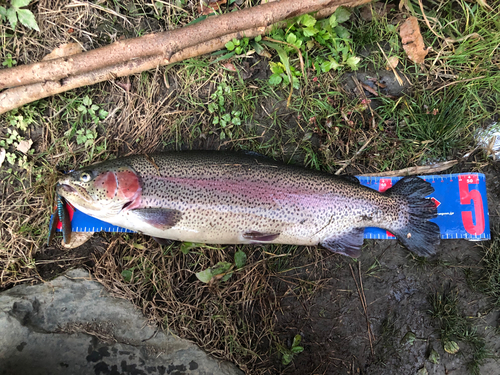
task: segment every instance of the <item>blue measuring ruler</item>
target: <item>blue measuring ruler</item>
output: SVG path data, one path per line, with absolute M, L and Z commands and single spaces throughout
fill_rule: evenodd
M 436 191 L 428 197 L 436 204 L 438 211 L 438 218 L 431 220 L 439 225 L 442 239 L 464 239 L 480 241 L 491 239 L 487 201 L 485 175 L 478 173 L 468 174 L 451 174 L 420 176 L 424 180 L 430 182 Z M 70 208 L 71 223 L 73 232 L 114 232 L 133 233 L 134 231 L 116 226 L 89 216 L 80 211 Z M 371 177 L 357 176 L 361 184 L 370 188 L 383 192 L 395 184 L 401 177 Z M 370 227 L 365 229 L 364 237 L 368 239 L 396 239 L 393 235 L 385 230 Z

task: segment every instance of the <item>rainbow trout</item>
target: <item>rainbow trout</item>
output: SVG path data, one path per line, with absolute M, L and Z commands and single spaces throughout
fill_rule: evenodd
M 437 217 L 436 205 L 425 197 L 434 191 L 430 184 L 417 177 L 407 176 L 383 193 L 364 187 L 353 177 L 341 177 L 280 163 L 259 155 L 188 151 L 130 156 L 100 163 L 74 171 L 59 180 L 56 190 L 58 195 L 86 214 L 116 225 L 161 239 L 217 244 L 257 244 L 274 243 L 304 245 L 321 245 L 332 251 L 353 257 L 360 256 L 364 230 L 366 226 L 383 228 L 394 234 L 408 249 L 421 256 L 433 255 L 440 240 L 439 226 L 427 220 Z

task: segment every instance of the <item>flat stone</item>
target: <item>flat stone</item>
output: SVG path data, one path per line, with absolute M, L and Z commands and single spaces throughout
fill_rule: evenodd
M 113 297 L 83 269 L 72 270 L 50 282 L 32 286 L 20 285 L 0 293 L 0 374 L 13 375 L 21 374 L 42 375 L 132 374 L 136 375 L 149 374 L 238 375 L 243 374 L 235 365 L 212 358 L 195 344 L 152 326 L 138 309 L 126 300 Z

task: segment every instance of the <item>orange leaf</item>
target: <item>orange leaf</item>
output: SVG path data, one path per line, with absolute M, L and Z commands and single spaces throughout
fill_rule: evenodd
M 209 2 L 209 4 L 207 5 L 203 4 L 203 0 L 201 2 L 200 0 L 200 5 L 198 8 L 199 13 L 202 15 L 208 15 L 213 13 L 219 10 L 221 5 L 227 4 L 227 0 L 220 0 L 213 2 Z
M 222 64 L 224 68 L 225 68 L 231 71 L 236 72 L 237 72 L 237 70 L 234 65 L 230 62 L 227 62 Z
M 415 63 L 419 64 L 423 63 L 425 58 L 428 53 L 428 48 L 425 47 L 418 23 L 417 17 L 411 16 L 401 25 L 400 32 L 400 36 L 402 41 L 403 47 L 409 59 Z

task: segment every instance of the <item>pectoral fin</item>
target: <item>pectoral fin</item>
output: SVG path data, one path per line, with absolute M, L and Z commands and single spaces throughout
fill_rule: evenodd
M 329 250 L 340 254 L 349 256 L 353 258 L 358 258 L 361 254 L 361 248 L 363 244 L 364 238 L 364 228 L 355 228 L 348 232 L 333 236 L 329 237 L 322 241 L 321 245 Z
M 133 209 L 129 211 L 131 215 L 135 216 L 139 220 L 141 220 L 159 229 L 168 229 L 176 225 L 177 222 L 181 219 L 182 215 L 181 211 L 176 210 L 161 208 L 144 208 L 140 209 Z
M 243 234 L 242 237 L 247 240 L 251 240 L 251 241 L 256 243 L 263 242 L 270 242 L 276 239 L 279 235 L 279 233 L 263 233 L 255 231 L 251 231 Z

